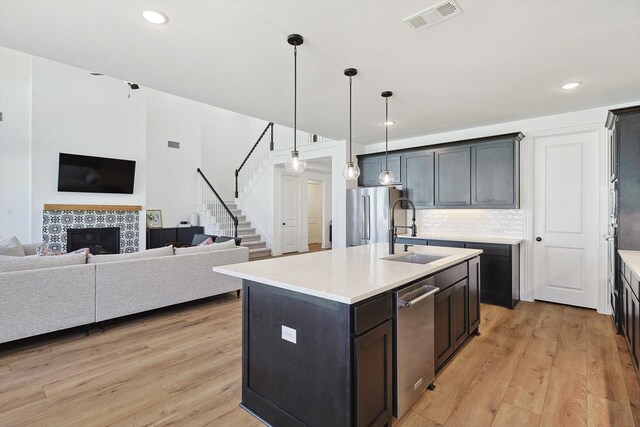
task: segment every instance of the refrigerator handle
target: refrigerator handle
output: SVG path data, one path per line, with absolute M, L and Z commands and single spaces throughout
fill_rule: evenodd
M 370 195 L 363 195 L 364 208 L 363 211 L 363 240 L 369 240 L 370 238 Z

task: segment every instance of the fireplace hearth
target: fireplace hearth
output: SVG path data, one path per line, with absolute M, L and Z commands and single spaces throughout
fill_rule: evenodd
M 91 254 L 95 255 L 108 254 L 116 254 L 120 253 L 120 227 L 106 227 L 104 228 L 71 228 L 67 229 L 67 252 L 71 252 L 83 248 L 89 248 Z

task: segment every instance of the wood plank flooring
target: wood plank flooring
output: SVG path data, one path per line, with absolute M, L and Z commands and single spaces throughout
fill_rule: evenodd
M 94 332 L 88 337 L 74 331 L 20 343 L 0 346 L 0 426 L 137 426 L 160 425 L 193 426 L 258 426 L 263 425 L 240 408 L 241 346 L 241 302 L 231 293 L 201 303 L 172 308 L 110 324 L 104 333 Z M 436 390 L 426 392 L 403 419 L 394 423 L 394 427 L 440 426 L 578 426 L 583 425 L 640 426 L 640 390 L 624 340 L 615 335 L 609 319 L 592 311 L 551 304 L 521 302 L 514 311 L 484 304 L 482 310 L 481 336 L 473 338 L 436 380 Z

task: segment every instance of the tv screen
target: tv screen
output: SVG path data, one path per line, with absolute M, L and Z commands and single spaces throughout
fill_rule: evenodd
M 133 194 L 135 170 L 135 161 L 60 153 L 59 160 L 58 191 L 67 192 L 117 193 L 124 194 Z

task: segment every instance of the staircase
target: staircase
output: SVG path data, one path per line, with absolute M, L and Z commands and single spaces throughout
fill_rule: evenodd
M 242 238 L 241 246 L 249 248 L 249 260 L 253 260 L 271 256 L 271 249 L 267 248 L 266 242 L 261 239 L 261 235 L 256 233 L 256 229 L 251 227 L 251 223 L 237 206 L 234 202 L 230 202 L 226 201 L 225 203 L 234 216 L 238 217 L 238 230 L 237 228 L 238 238 Z M 226 222 L 226 217 L 221 221 L 216 214 L 216 208 L 214 204 L 198 203 L 198 210 L 206 233 L 209 234 L 229 236 L 233 236 L 233 230 L 228 228 Z

